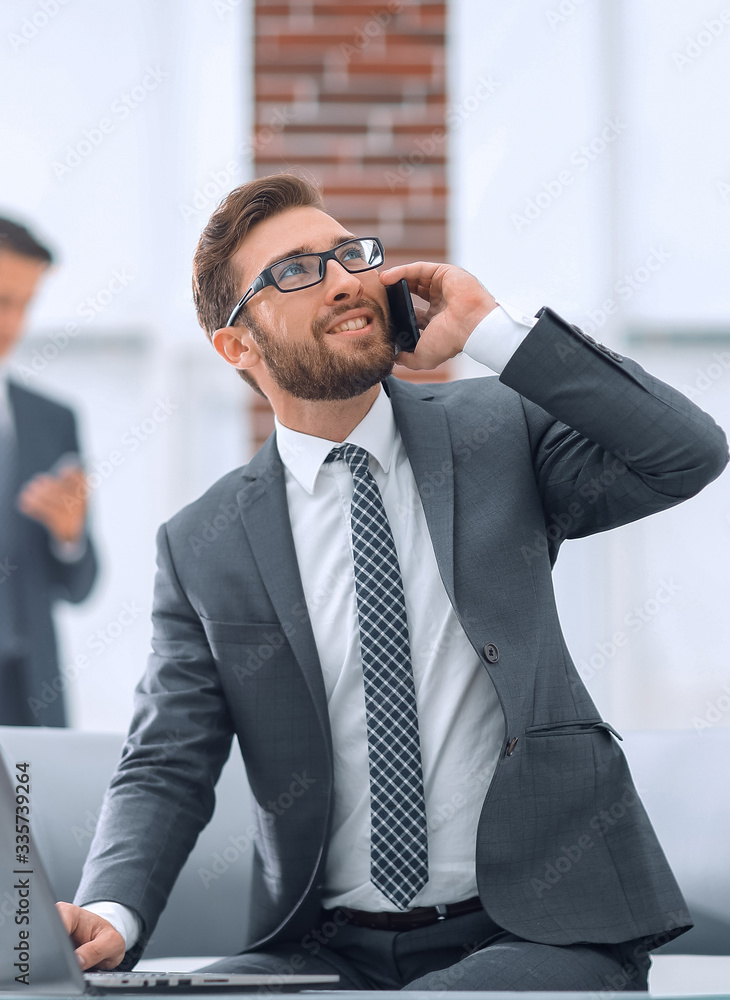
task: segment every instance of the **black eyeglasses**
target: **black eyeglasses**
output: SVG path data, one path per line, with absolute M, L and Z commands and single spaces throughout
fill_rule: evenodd
M 384 260 L 384 250 L 381 242 L 377 237 L 348 239 L 327 252 L 302 254 L 286 258 L 273 264 L 262 271 L 232 311 L 226 325 L 228 327 L 233 326 L 243 308 L 253 296 L 267 286 L 272 285 L 282 292 L 290 292 L 306 288 L 321 282 L 325 278 L 327 260 L 334 259 L 348 272 L 355 273 L 372 269 L 381 265 Z

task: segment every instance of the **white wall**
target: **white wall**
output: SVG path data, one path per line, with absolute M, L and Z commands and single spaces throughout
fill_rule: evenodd
M 101 579 L 87 603 L 60 612 L 64 670 L 73 723 L 84 728 L 121 730 L 128 724 L 133 688 L 144 666 L 149 646 L 155 532 L 159 523 L 248 456 L 248 443 L 242 418 L 244 385 L 217 356 L 197 324 L 190 295 L 191 257 L 200 231 L 219 197 L 250 174 L 243 143 L 251 106 L 249 5 L 232 0 L 204 3 L 133 0 L 23 0 L 0 8 L 0 149 L 0 212 L 24 219 L 57 247 L 62 262 L 47 282 L 34 311 L 28 337 L 15 358 L 19 381 L 72 402 L 79 415 L 88 468 L 93 474 L 92 517 L 103 565 Z
M 452 146 L 453 258 L 479 276 L 494 293 L 534 311 L 545 303 L 692 396 L 725 427 L 730 426 L 730 327 L 727 290 L 730 177 L 726 127 L 730 85 L 730 12 L 707 0 L 646 0 L 642 3 L 523 0 L 506 6 L 491 0 L 452 0 L 452 97 L 459 119 Z M 558 598 L 569 646 L 600 707 L 619 728 L 730 725 L 730 621 L 726 610 L 730 556 L 730 503 L 727 474 L 686 505 L 607 535 L 566 544 L 556 567 Z M 475 373 L 477 367 L 463 364 L 462 373 Z

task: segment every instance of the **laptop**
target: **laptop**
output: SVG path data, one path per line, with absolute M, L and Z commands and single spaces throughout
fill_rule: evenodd
M 28 764 L 6 760 L 0 751 L 0 994 L 21 993 L 35 997 L 73 997 L 148 993 L 153 990 L 158 993 L 271 992 L 297 991 L 340 982 L 338 975 L 282 974 L 249 974 L 97 972 L 81 972 L 71 941 L 55 906 L 55 898 L 45 867 L 30 830 L 33 812 L 32 784 Z

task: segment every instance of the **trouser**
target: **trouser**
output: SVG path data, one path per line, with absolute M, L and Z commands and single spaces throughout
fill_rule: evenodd
M 641 942 L 629 942 L 618 945 L 582 944 L 555 946 L 525 941 L 499 928 L 483 911 L 455 917 L 418 929 L 398 932 L 352 926 L 336 919 L 339 911 L 334 911 L 334 919 L 324 919 L 321 928 L 297 942 L 275 944 L 263 952 L 252 952 L 225 958 L 204 968 L 206 972 L 290 974 L 340 974 L 340 983 L 313 988 L 348 990 L 529 990 L 533 991 L 582 990 L 615 991 L 646 990 L 649 958 Z

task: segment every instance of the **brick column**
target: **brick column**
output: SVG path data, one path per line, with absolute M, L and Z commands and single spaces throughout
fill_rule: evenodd
M 386 266 L 421 259 L 448 260 L 447 233 L 445 46 L 446 3 L 427 0 L 387 0 L 324 2 L 312 0 L 255 0 L 255 176 L 301 167 L 323 186 L 328 211 L 354 233 L 379 235 L 387 247 Z M 414 374 L 398 367 L 395 374 L 425 382 L 449 378 L 446 365 L 433 372 Z M 257 435 L 273 424 L 262 412 L 269 405 L 258 395 L 253 402 Z

